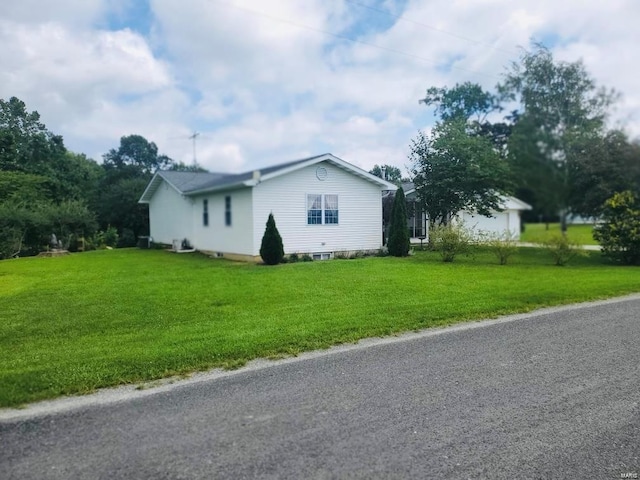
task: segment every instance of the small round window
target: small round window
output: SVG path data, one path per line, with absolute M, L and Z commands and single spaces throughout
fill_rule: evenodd
M 326 168 L 322 167 L 318 167 L 316 170 L 316 175 L 318 179 L 322 181 L 326 179 L 328 175 Z

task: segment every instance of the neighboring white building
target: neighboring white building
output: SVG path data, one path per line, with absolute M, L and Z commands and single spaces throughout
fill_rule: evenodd
M 456 216 L 457 220 L 463 222 L 466 227 L 478 233 L 503 234 L 508 231 L 516 239 L 520 239 L 521 227 L 521 212 L 532 208 L 530 205 L 514 197 L 507 196 L 503 200 L 503 210 L 493 212 L 491 217 L 481 215 L 476 212 L 469 212 L 465 211 L 459 212 Z M 409 218 L 408 222 L 411 238 L 416 239 L 423 237 L 428 238 L 428 221 L 425 214 L 418 209 L 415 208 L 409 211 L 417 212 Z M 416 192 L 413 183 L 403 184 L 403 189 L 408 202 L 416 202 Z
M 257 260 L 269 213 L 273 213 L 286 253 L 310 254 L 317 258 L 329 258 L 336 252 L 348 252 L 380 249 L 382 242 L 382 191 L 393 190 L 397 187 L 330 154 L 325 154 L 240 174 L 206 173 L 161 171 L 155 174 L 138 202 L 149 204 L 150 234 L 155 242 L 169 244 L 186 239 L 195 249 L 234 259 Z
M 492 234 L 503 234 L 509 231 L 514 239 L 519 239 L 521 231 L 521 212 L 532 208 L 530 205 L 514 197 L 508 196 L 503 198 L 502 205 L 502 211 L 493 211 L 491 217 L 481 215 L 476 212 L 468 212 L 464 211 L 459 213 L 458 217 L 464 224 L 468 228 L 476 232 L 482 232 Z

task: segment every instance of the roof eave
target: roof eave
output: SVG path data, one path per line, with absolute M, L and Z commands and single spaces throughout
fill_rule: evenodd
M 516 204 L 517 208 L 514 209 L 523 210 L 532 210 L 533 208 L 531 205 L 515 197 L 511 196 L 506 196 L 505 198 L 507 202 L 511 202 L 515 204 Z
M 149 204 L 153 195 L 163 181 L 167 183 L 171 187 L 179 194 L 182 195 L 185 193 L 181 190 L 163 175 L 162 176 L 163 171 L 157 171 L 154 175 L 141 196 L 138 202 L 140 204 Z
M 151 198 L 163 180 L 159 173 L 160 172 L 156 172 L 151 180 L 148 184 L 143 193 L 138 201 L 139 204 L 149 204 L 151 199 Z
M 294 164 L 290 166 L 262 176 L 257 180 L 249 180 L 246 182 L 247 186 L 254 186 L 261 182 L 287 174 L 297 170 L 311 166 L 324 161 L 327 161 L 372 183 L 379 185 L 382 190 L 396 190 L 397 186 L 365 171 L 353 165 L 348 163 L 332 154 L 326 154 L 313 157 L 306 161 Z
M 224 191 L 235 190 L 241 188 L 246 188 L 254 186 L 252 183 L 256 183 L 252 180 L 247 180 L 245 181 L 237 182 L 232 184 L 228 184 L 200 189 L 189 191 L 184 193 L 185 196 L 194 196 L 208 193 L 212 193 Z

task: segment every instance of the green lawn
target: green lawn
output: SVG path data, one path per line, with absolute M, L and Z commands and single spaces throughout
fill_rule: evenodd
M 101 387 L 138 382 L 215 367 L 234 368 L 256 357 L 275 357 L 370 337 L 523 311 L 544 306 L 602 298 L 640 291 L 639 268 L 605 265 L 596 251 L 566 267 L 554 267 L 544 250 L 521 248 L 511 264 L 501 267 L 486 251 L 444 265 L 433 252 L 419 252 L 410 258 L 373 258 L 290 264 L 270 267 L 210 259 L 198 254 L 173 254 L 162 251 L 132 249 L 90 252 L 55 258 L 27 258 L 0 262 L 0 406 L 12 406 L 56 396 L 89 392 Z
M 543 243 L 551 238 L 552 236 L 561 234 L 560 223 L 551 223 L 547 230 L 547 224 L 541 223 L 526 223 L 525 230 L 521 235 L 521 242 L 538 243 Z M 582 245 L 598 245 L 598 243 L 593 237 L 593 225 L 587 224 L 577 224 L 575 225 L 568 225 L 567 234 L 568 238 L 573 242 Z

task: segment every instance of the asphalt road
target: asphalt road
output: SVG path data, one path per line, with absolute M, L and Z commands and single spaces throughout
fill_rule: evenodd
M 80 407 L 58 413 L 0 419 L 0 479 L 36 479 L 287 478 L 452 478 L 550 478 L 603 479 L 640 478 L 640 297 L 622 301 L 548 313 L 467 329 L 462 329 L 261 368 L 104 405 Z

